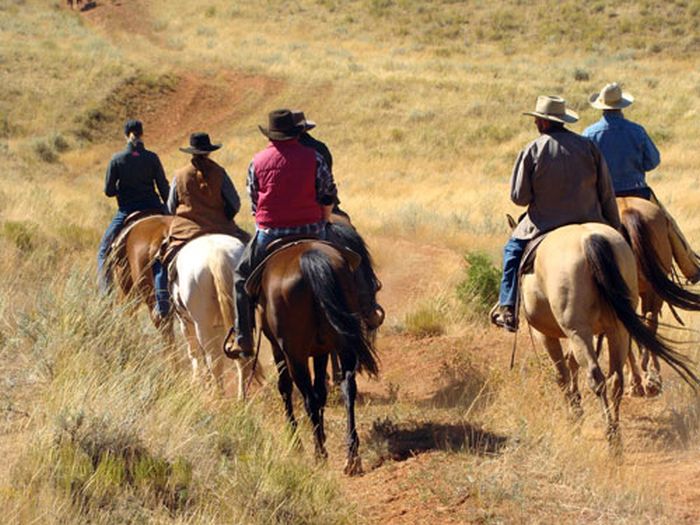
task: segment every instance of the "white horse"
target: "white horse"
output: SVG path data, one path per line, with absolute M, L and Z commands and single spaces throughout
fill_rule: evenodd
M 234 270 L 242 255 L 245 245 L 235 237 L 219 234 L 210 234 L 196 238 L 185 245 L 178 254 L 176 261 L 177 276 L 172 286 L 172 298 L 179 321 L 188 346 L 188 354 L 193 368 L 193 380 L 197 380 L 200 373 L 200 362 L 204 361 L 209 376 L 213 378 L 220 392 L 224 389 L 223 377 L 226 359 L 223 350 L 223 344 L 227 332 L 234 322 Z M 250 371 L 251 363 L 236 359 L 238 374 L 238 399 L 244 399 L 244 384 Z

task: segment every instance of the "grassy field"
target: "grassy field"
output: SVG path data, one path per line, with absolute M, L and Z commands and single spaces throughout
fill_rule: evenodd
M 700 243 L 698 164 L 700 73 L 700 1 L 500 1 L 330 0 L 266 1 L 101 0 L 91 12 L 70 12 L 60 1 L 0 0 L 0 149 L 4 162 L 0 175 L 0 444 L 8 468 L 0 472 L 0 503 L 11 522 L 314 523 L 374 522 L 382 511 L 367 513 L 367 503 L 382 487 L 409 495 L 436 512 L 413 520 L 498 522 L 672 522 L 678 513 L 645 473 L 652 450 L 679 456 L 698 447 L 696 398 L 675 382 L 650 408 L 632 401 L 631 410 L 650 416 L 659 429 L 656 434 L 630 419 L 630 460 L 612 469 L 605 451 L 597 405 L 587 399 L 588 420 L 578 431 L 566 421 L 549 365 L 541 354 L 522 356 L 523 372 L 504 372 L 511 341 L 484 328 L 483 305 L 463 301 L 464 254 L 478 252 L 497 265 L 508 232 L 504 214 L 520 212 L 508 199 L 509 174 L 518 150 L 537 135 L 531 119 L 522 116 L 541 94 L 561 94 L 581 116 L 576 132 L 599 118 L 587 104 L 587 96 L 612 80 L 621 82 L 638 100 L 626 113 L 645 126 L 662 151 L 662 165 L 647 178 L 696 246 Z M 265 387 L 248 406 L 216 398 L 191 382 L 178 358 L 164 354 L 145 318 L 134 321 L 95 297 L 93 270 L 97 243 L 115 208 L 102 194 L 104 170 L 110 155 L 122 147 L 121 124 L 129 115 L 144 119 L 146 144 L 160 154 L 168 174 L 186 161 L 176 149 L 201 128 L 226 145 L 217 156 L 242 192 L 246 164 L 265 143 L 257 128 L 277 106 L 302 108 L 318 125 L 316 135 L 331 147 L 342 203 L 369 240 L 380 266 L 389 318 L 379 345 L 385 356 L 383 382 L 367 384 L 367 401 L 359 408 L 366 463 L 378 466 L 354 486 L 341 479 L 339 468 L 313 464 L 309 442 L 301 453 L 283 429 L 282 409 L 274 386 Z M 462 442 L 400 465 L 389 454 L 394 439 L 451 425 L 472 425 L 508 443 L 496 453 Z M 331 455 L 340 458 L 343 422 L 339 406 L 330 414 Z

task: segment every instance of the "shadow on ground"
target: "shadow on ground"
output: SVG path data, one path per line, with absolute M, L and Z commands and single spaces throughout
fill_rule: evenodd
M 427 422 L 418 422 L 395 423 L 388 418 L 383 420 L 375 420 L 367 440 L 367 448 L 374 452 L 376 458 L 373 462 L 373 467 L 377 467 L 387 460 L 402 461 L 421 453 L 434 450 L 455 451 L 465 450 L 478 455 L 496 455 L 505 447 L 508 438 L 474 426 L 468 423 L 454 424 L 447 424 Z

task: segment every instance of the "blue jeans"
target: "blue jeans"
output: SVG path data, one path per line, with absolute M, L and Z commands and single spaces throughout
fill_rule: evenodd
M 130 212 L 119 209 L 110 223 L 100 242 L 97 259 L 98 287 L 100 293 L 104 294 L 108 293 L 112 286 L 111 275 L 105 272 L 105 267 L 106 257 L 112 243 L 122 228 L 126 219 Z
M 168 285 L 168 280 L 167 267 L 161 264 L 160 260 L 156 260 L 151 268 L 154 276 L 156 303 L 156 312 L 162 317 L 166 317 L 170 311 L 170 297 Z
M 501 282 L 499 297 L 499 304 L 503 306 L 515 306 L 518 292 L 518 285 L 517 280 L 518 274 L 518 270 L 525 248 L 530 240 L 525 240 L 510 238 L 504 247 L 503 258 L 503 276 Z

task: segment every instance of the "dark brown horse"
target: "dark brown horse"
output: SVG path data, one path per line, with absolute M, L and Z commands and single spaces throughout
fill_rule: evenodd
M 154 314 L 156 302 L 155 289 L 153 280 L 152 265 L 169 230 L 173 216 L 157 214 L 146 217 L 125 228 L 124 232 L 117 237 L 110 258 L 110 263 L 108 269 L 112 274 L 121 298 L 133 300 L 135 305 L 146 304 L 151 318 L 155 326 L 163 335 L 169 343 L 173 343 L 172 315 L 162 318 Z
M 303 396 L 306 410 L 314 429 L 317 457 L 326 458 L 324 423 L 323 414 L 327 396 L 326 371 L 330 352 L 335 351 L 339 357 L 342 378 L 341 387 L 345 400 L 347 420 L 347 462 L 344 470 L 347 475 L 361 473 L 361 461 L 358 453 L 359 441 L 355 424 L 356 373 L 364 371 L 371 375 L 378 374 L 376 353 L 373 343 L 373 330 L 368 328 L 360 313 L 360 300 L 352 268 L 340 250 L 324 242 L 306 241 L 280 249 L 269 258 L 262 274 L 260 295 L 258 303 L 262 311 L 262 330 L 271 343 L 273 355 L 279 371 L 278 389 L 283 399 L 289 424 L 296 430 L 296 421 L 293 413 L 292 390 L 294 383 Z M 308 364 L 309 358 L 313 359 L 314 374 L 312 380 Z

